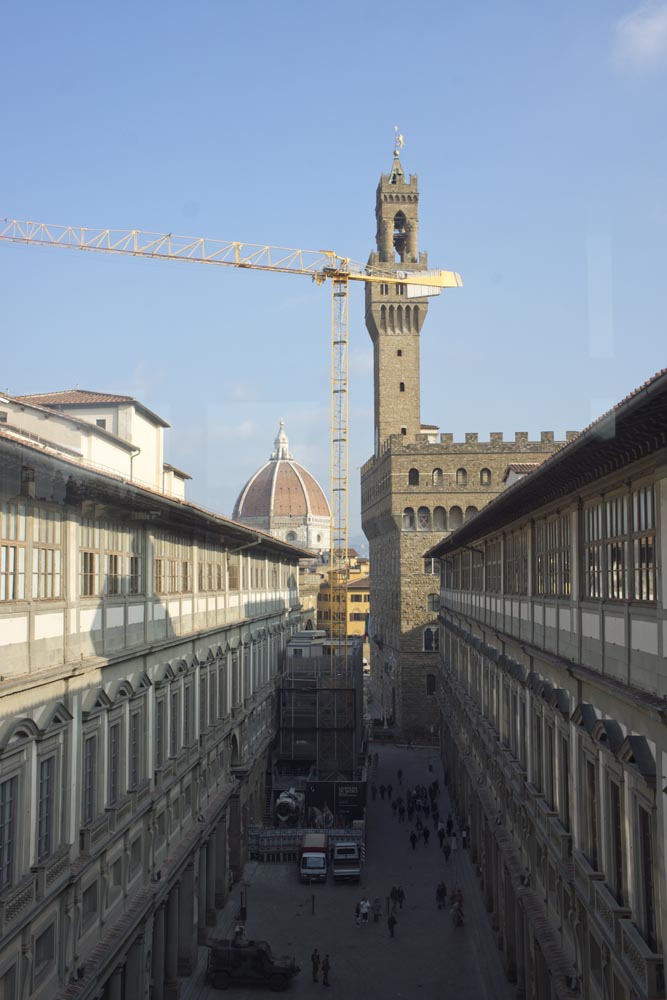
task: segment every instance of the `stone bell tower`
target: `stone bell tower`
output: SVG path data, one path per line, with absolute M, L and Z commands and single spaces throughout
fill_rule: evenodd
M 374 346 L 374 447 L 376 456 L 381 446 L 391 434 L 403 434 L 411 441 L 420 431 L 420 400 L 419 335 L 428 307 L 428 298 L 408 298 L 406 285 L 368 282 L 366 286 L 366 324 Z M 390 174 L 381 176 L 376 194 L 377 250 L 372 252 L 368 264 L 392 273 L 427 270 L 427 255 L 418 251 L 418 188 L 416 174 L 406 179 L 400 160 L 400 150 L 397 144 Z

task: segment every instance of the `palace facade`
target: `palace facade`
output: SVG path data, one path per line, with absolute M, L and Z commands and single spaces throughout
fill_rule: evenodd
M 664 954 L 667 932 L 667 371 L 662 371 L 427 553 L 442 562 L 439 620 L 440 663 L 436 684 L 443 757 L 460 822 L 470 824 L 471 848 L 510 981 L 516 982 L 517 996 L 540 1000 L 578 996 L 591 1000 L 646 1000 L 665 996 Z
M 184 499 L 185 474 L 162 461 L 163 422 L 134 399 L 92 393 L 0 399 L 0 995 L 6 1000 L 178 998 L 180 976 L 191 973 L 198 949 L 246 859 L 246 828 L 263 817 L 265 780 L 276 717 L 275 693 L 288 637 L 301 627 L 297 564 L 304 551 L 261 532 L 211 514 Z

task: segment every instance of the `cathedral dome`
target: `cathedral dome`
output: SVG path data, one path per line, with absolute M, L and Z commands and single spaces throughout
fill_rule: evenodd
M 267 531 L 279 538 L 319 552 L 328 551 L 330 535 L 330 509 L 325 494 L 316 479 L 305 469 L 294 460 L 289 450 L 289 444 L 282 419 L 270 459 L 250 478 L 242 490 L 234 507 L 233 518 L 241 523 Z

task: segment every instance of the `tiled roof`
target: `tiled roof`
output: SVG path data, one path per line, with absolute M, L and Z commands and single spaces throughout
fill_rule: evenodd
M 20 400 L 28 401 L 40 405 L 60 405 L 109 403 L 136 402 L 134 398 L 126 395 L 110 394 L 85 390 L 74 389 L 72 390 L 65 390 L 49 393 L 31 394 L 14 397 Z
M 77 406 L 104 405 L 124 403 L 131 403 L 161 426 L 169 428 L 169 424 L 134 397 L 125 395 L 104 393 L 89 390 L 71 389 L 47 393 L 30 394 L 13 397 L 17 400 L 36 405 L 55 408 Z
M 268 519 L 274 517 L 305 517 L 309 515 L 329 518 L 329 506 L 323 491 L 312 475 L 294 461 L 281 459 L 269 461 L 256 473 L 243 489 L 235 505 L 233 517 L 238 520 L 261 517 Z
M 509 463 L 506 469 L 521 474 L 527 474 L 537 467 L 540 463 Z

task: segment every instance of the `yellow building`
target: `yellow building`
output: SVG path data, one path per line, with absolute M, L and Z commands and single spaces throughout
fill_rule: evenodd
M 350 579 L 347 586 L 345 614 L 348 636 L 364 636 L 366 632 L 366 626 L 369 610 L 369 587 L 368 564 L 364 560 L 363 565 L 350 568 Z M 333 604 L 333 598 L 343 599 L 341 594 L 332 595 L 328 577 L 320 585 L 317 602 L 317 619 L 319 628 L 328 629 L 335 613 L 340 612 L 340 605 Z M 364 570 L 366 575 L 355 575 L 355 567 L 359 574 Z

